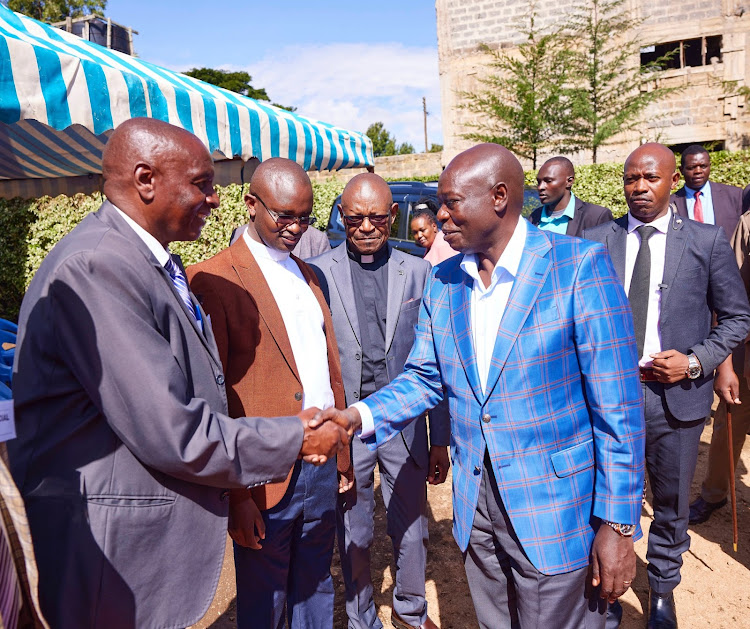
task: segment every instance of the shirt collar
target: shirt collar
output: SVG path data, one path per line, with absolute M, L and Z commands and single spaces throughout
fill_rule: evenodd
M 512 279 L 516 277 L 525 244 L 527 231 L 526 220 L 519 216 L 517 224 L 509 241 L 494 268 L 491 281 L 490 288 L 496 284 L 502 275 L 507 274 Z M 465 254 L 460 265 L 461 269 L 483 288 L 483 284 L 480 280 L 478 268 L 478 256 L 475 254 Z
M 255 241 L 249 234 L 249 229 L 245 229 L 243 233 L 243 238 L 251 253 L 257 259 L 264 259 L 271 260 L 278 263 L 287 260 L 291 253 L 287 251 L 282 251 L 269 247 L 263 243 Z
M 164 266 L 171 258 L 169 251 L 163 247 L 159 241 L 155 237 L 142 227 L 129 216 L 121 210 L 112 204 L 112 206 L 140 238 L 153 254 L 161 266 Z
M 574 216 L 576 196 L 571 192 L 569 201 L 564 211 L 560 216 L 552 217 L 549 205 L 544 205 L 541 217 L 541 221 L 546 223 L 555 220 L 559 220 L 563 217 L 567 217 L 571 221 Z
M 379 263 L 389 257 L 389 246 L 387 242 L 378 250 L 373 254 L 366 256 L 364 256 L 349 246 L 349 242 L 347 240 L 346 248 L 347 254 L 350 259 L 360 264 L 372 264 Z
M 710 198 L 711 194 L 710 185 L 710 180 L 707 180 L 705 184 L 699 189 L 704 199 Z M 694 199 L 696 191 L 686 185 L 684 186 L 687 198 Z
M 628 213 L 628 233 L 630 234 L 640 226 L 648 224 L 647 225 L 655 227 L 659 232 L 666 234 L 670 224 L 672 216 L 671 206 L 665 215 L 647 224 L 637 219 L 630 213 Z

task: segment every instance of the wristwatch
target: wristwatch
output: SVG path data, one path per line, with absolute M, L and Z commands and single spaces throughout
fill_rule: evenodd
M 615 523 L 608 521 L 601 521 L 610 527 L 621 536 L 626 537 L 632 537 L 636 529 L 636 525 L 632 524 L 625 524 Z
M 692 380 L 696 379 L 700 377 L 702 373 L 702 367 L 695 354 L 691 353 L 688 357 L 689 364 L 686 373 L 687 377 Z

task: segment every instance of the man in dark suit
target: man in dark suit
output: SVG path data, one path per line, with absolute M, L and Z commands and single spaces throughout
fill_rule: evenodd
M 612 220 L 612 213 L 608 208 L 585 202 L 575 196 L 571 191 L 575 177 L 574 166 L 570 160 L 561 156 L 551 158 L 545 162 L 538 172 L 537 179 L 538 194 L 543 205 L 533 210 L 528 220 L 541 229 L 571 236 L 581 237 L 583 230 Z
M 678 627 L 672 590 L 679 584 L 683 553 L 689 549 L 688 520 L 690 483 L 695 470 L 700 437 L 713 400 L 713 373 L 750 330 L 750 309 L 731 250 L 722 229 L 683 219 L 670 209 L 670 190 L 679 180 L 673 152 L 661 144 L 651 143 L 640 146 L 626 160 L 624 170 L 624 193 L 630 212 L 616 221 L 585 231 L 584 237 L 605 244 L 628 295 L 634 320 L 646 419 L 646 465 L 653 496 L 654 519 L 649 532 L 647 557 L 650 590 L 649 629 L 670 629 Z M 712 315 L 718 322 L 712 328 Z
M 305 420 L 313 411 L 272 419 L 228 417 L 224 375 L 209 321 L 189 290 L 179 261 L 166 249 L 173 240 L 195 240 L 218 201 L 213 185 L 214 170 L 209 152 L 193 134 L 155 119 L 130 119 L 115 129 L 103 152 L 104 191 L 108 200 L 55 246 L 34 277 L 22 305 L 13 382 L 18 438 L 8 443 L 11 470 L 25 502 L 38 565 L 41 608 L 52 627 L 84 628 L 185 627 L 198 621 L 211 603 L 222 565 L 227 529 L 228 491 L 283 480 L 300 454 L 322 463 L 337 451 L 345 435 L 327 428 L 324 434 L 310 429 Z
M 329 252 L 309 261 L 319 276 L 322 289 L 331 308 L 343 371 L 347 403 L 352 403 L 365 398 L 388 383 L 401 372 L 414 340 L 414 329 L 426 278 L 431 268 L 428 262 L 394 249 L 387 243 L 392 221 L 399 211 L 387 183 L 376 174 L 357 175 L 345 187 L 339 208 L 347 231 L 347 241 Z M 379 466 L 382 492 L 396 561 L 392 624 L 399 629 L 436 627 L 429 617 L 425 597 L 425 573 L 427 532 L 425 480 L 436 484 L 445 481 L 448 465 L 449 419 L 444 405 L 430 411 L 430 450 L 424 414 L 420 416 L 402 435 L 372 452 L 356 436 L 351 440 L 357 496 L 347 496 L 339 511 L 339 545 L 347 598 L 346 604 L 350 629 L 378 629 L 382 627 L 373 600 L 369 552 L 373 539 L 374 491 L 374 467 Z
M 250 220 L 240 240 L 214 257 L 186 269 L 190 284 L 211 319 L 227 381 L 229 414 L 234 418 L 261 413 L 274 416 L 292 415 L 314 406 L 345 405 L 339 357 L 330 313 L 312 269 L 291 254 L 309 228 L 314 194 L 308 176 L 301 166 L 285 158 L 272 158 L 258 165 L 245 198 Z M 234 540 L 237 590 L 237 623 L 239 628 L 274 629 L 284 624 L 285 607 L 290 627 L 331 628 L 334 599 L 330 568 L 334 544 L 337 486 L 336 465 L 332 460 L 320 468 L 297 460 L 283 482 L 230 493 L 229 532 Z M 349 472 L 348 449 L 338 457 L 340 472 Z
M 710 181 L 710 156 L 702 145 L 691 145 L 682 152 L 680 170 L 685 180 L 685 185 L 673 195 L 671 200 L 676 206 L 678 216 L 722 227 L 727 240 L 731 240 L 743 211 L 743 189 L 737 187 Z

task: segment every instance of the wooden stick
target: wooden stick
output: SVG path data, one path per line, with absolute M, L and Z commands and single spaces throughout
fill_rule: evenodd
M 731 404 L 726 404 L 727 412 L 726 424 L 728 438 L 729 472 L 730 490 L 732 510 L 733 538 L 733 549 L 736 554 L 738 545 L 738 524 L 735 481 L 735 470 L 733 450 L 733 438 L 732 425 Z

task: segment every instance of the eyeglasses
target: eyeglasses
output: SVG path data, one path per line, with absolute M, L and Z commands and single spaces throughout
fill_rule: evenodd
M 362 216 L 350 216 L 342 214 L 342 219 L 348 226 L 357 227 L 361 225 L 366 217 L 372 225 L 378 227 L 385 226 L 388 222 L 391 216 L 391 214 Z
M 299 224 L 303 229 L 315 224 L 315 218 L 311 215 L 298 217 L 290 214 L 279 213 L 272 210 L 268 207 L 259 195 L 255 193 L 250 193 L 256 198 L 257 198 L 277 225 L 284 226 L 290 226 L 295 223 Z

